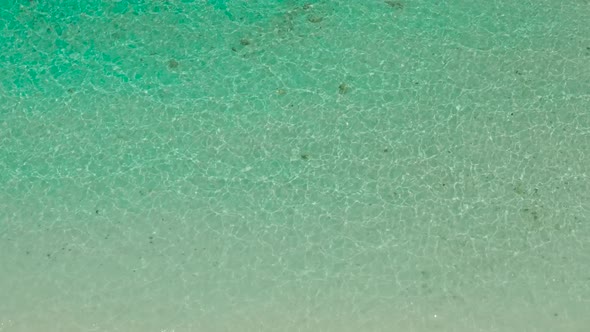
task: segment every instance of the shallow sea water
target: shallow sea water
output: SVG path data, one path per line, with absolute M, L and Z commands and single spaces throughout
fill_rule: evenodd
M 588 331 L 590 320 L 590 44 L 590 1 L 449 1 L 439 0 L 366 1 L 226 0 L 47 1 L 27 0 L 2 5 L 0 11 L 0 331 L 211 331 L 503 331 Z

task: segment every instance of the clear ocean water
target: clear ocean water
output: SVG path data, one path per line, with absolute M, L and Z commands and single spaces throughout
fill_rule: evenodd
M 0 331 L 47 332 L 104 331 L 387 331 L 590 332 L 590 1 L 346 0 L 152 0 L 116 1 L 0 0 Z

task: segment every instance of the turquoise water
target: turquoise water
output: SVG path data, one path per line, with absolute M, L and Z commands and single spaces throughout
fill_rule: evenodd
M 419 1 L 172 0 L 148 1 L 27 1 L 3 2 L 0 11 L 0 331 L 518 331 L 588 331 L 590 320 L 590 46 L 590 1 Z

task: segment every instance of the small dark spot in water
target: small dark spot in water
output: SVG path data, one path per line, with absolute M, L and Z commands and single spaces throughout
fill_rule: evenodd
M 310 22 L 313 23 L 321 23 L 319 22 L 323 21 L 323 17 L 317 16 L 310 16 L 306 19 Z
M 175 61 L 177 60 L 172 59 L 168 61 L 168 66 L 170 69 L 174 69 L 178 67 L 179 66 L 179 62 Z
M 384 1 L 386 4 L 395 9 L 396 9 L 400 10 L 404 8 L 404 4 L 402 2 L 393 0 L 388 0 Z
M 309 158 L 309 155 L 307 154 L 302 154 L 301 157 L 301 159 L 306 160 L 310 159 Z
M 244 38 L 240 40 L 240 44 L 244 46 L 250 45 L 251 44 L 250 40 Z
M 349 92 L 350 88 L 346 83 L 341 83 L 339 86 L 339 93 L 341 94 L 345 94 Z

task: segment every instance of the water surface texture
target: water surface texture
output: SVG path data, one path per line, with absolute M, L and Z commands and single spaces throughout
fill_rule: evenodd
M 394 0 L 265 0 L 5 1 L 0 5 L 0 332 L 169 331 L 333 331 L 584 332 L 590 328 L 590 26 L 589 0 L 540 1 Z

